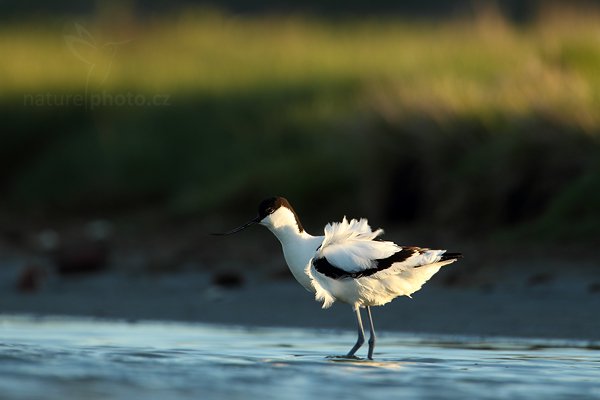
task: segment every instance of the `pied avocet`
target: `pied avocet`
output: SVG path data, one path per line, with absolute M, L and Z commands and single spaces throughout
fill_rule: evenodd
M 324 308 L 330 307 L 337 300 L 350 304 L 356 315 L 358 326 L 358 340 L 346 356 L 352 358 L 365 341 L 360 309 L 366 307 L 370 331 L 368 358 L 372 359 L 375 343 L 375 334 L 370 307 L 383 305 L 400 296 L 409 296 L 418 290 L 443 266 L 457 261 L 461 254 L 410 246 L 400 246 L 392 242 L 376 239 L 383 233 L 382 229 L 372 230 L 366 219 L 352 219 L 348 221 L 345 216 L 342 221 L 325 225 L 323 236 L 312 236 L 305 231 L 296 213 L 288 201 L 282 197 L 273 197 L 260 202 L 257 217 L 243 225 L 230 231 L 219 235 L 228 235 L 242 230 L 253 224 L 259 224 L 267 227 L 278 239 L 281 243 L 286 262 L 296 280 L 305 288 L 314 293 L 317 301 L 322 301 Z

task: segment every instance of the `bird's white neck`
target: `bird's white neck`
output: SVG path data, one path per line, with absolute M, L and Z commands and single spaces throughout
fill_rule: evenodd
M 323 240 L 323 236 L 313 236 L 304 231 L 299 224 L 297 218 L 293 212 L 285 207 L 282 207 L 264 219 L 261 224 L 266 226 L 277 238 L 281 243 L 287 265 L 297 281 L 309 291 L 314 291 L 309 278 L 305 271 L 308 264 Z

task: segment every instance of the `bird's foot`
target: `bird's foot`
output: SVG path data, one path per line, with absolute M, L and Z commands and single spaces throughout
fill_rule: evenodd
M 340 361 L 351 360 L 355 361 L 360 360 L 365 360 L 362 358 L 354 355 L 350 355 L 346 354 L 347 355 L 334 355 L 326 356 L 327 359 L 330 359 L 336 361 Z

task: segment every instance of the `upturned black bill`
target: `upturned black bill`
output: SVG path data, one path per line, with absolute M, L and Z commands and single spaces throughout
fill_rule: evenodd
M 252 225 L 256 224 L 261 221 L 260 217 L 257 217 L 253 219 L 242 225 L 227 232 L 221 233 L 211 233 L 211 235 L 218 236 L 223 236 L 228 235 L 239 232 L 240 231 Z

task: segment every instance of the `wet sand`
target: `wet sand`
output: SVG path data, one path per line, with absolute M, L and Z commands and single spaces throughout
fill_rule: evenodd
M 242 285 L 229 288 L 215 284 L 212 276 L 205 273 L 156 274 L 140 276 L 129 273 L 107 272 L 91 276 L 70 278 L 49 278 L 36 292 L 22 292 L 15 289 L 10 279 L 4 279 L 1 285 L 0 312 L 5 314 L 22 313 L 38 315 L 72 315 L 139 320 L 175 320 L 237 325 L 355 329 L 354 317 L 349 305 L 337 303 L 330 309 L 322 310 L 311 294 L 290 279 L 245 278 Z M 492 285 L 444 285 L 444 271 L 411 298 L 399 298 L 386 306 L 374 308 L 375 327 L 380 331 L 389 331 L 487 336 L 558 338 L 600 340 L 600 292 L 594 289 L 593 282 L 599 276 L 591 274 L 575 274 L 553 279 L 525 280 L 518 277 L 506 278 Z

